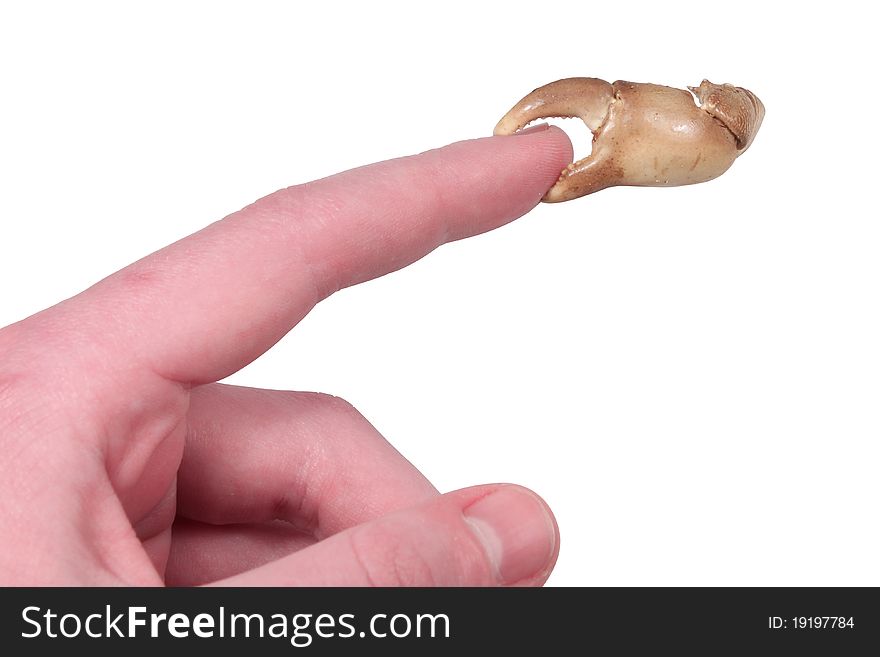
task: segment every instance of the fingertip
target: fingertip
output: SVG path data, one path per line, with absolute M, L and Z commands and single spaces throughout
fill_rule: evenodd
M 572 162 L 574 155 L 573 145 L 567 133 L 557 126 L 549 125 L 547 129 L 539 132 L 524 135 L 536 141 L 540 139 L 537 146 L 547 153 L 548 158 L 555 158 L 560 170 Z
M 544 500 L 531 490 L 517 485 L 501 485 L 463 508 L 462 512 L 466 522 L 483 548 L 499 582 L 504 585 L 541 584 L 546 580 L 555 565 L 558 554 L 559 538 L 558 527 L 552 512 Z
M 531 189 L 530 199 L 537 203 L 557 181 L 560 174 L 573 159 L 573 146 L 565 131 L 556 126 L 545 124 L 539 124 L 510 135 L 494 135 L 491 140 L 500 140 L 504 147 L 512 149 L 506 159 L 505 166 Z
M 573 160 L 574 154 L 573 146 L 567 133 L 557 126 L 543 123 L 522 130 L 511 135 L 495 135 L 496 139 L 510 139 L 518 146 L 529 151 L 532 157 L 547 161 L 556 175 Z
M 568 134 L 563 130 L 556 126 L 551 126 L 548 130 L 543 133 L 544 140 L 541 146 L 547 154 L 548 165 L 549 167 L 548 176 L 549 180 L 548 189 L 558 181 L 560 173 L 574 160 L 574 149 Z

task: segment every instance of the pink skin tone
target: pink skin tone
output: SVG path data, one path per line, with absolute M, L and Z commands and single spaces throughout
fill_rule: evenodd
M 572 157 L 571 144 L 560 130 L 544 126 L 520 135 L 466 141 L 415 156 L 375 164 L 276 192 L 232 215 L 115 273 L 77 296 L 0 331 L 0 584 L 57 585 L 542 585 L 556 562 L 559 540 L 553 513 L 537 495 L 518 486 L 491 483 L 442 495 L 348 403 L 328 395 L 234 387 L 215 383 L 257 358 L 296 325 L 319 301 L 340 289 L 405 267 L 442 244 L 500 227 L 534 208 Z

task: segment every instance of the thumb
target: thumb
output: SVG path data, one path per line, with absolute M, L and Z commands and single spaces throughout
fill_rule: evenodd
M 352 528 L 286 557 L 216 583 L 225 586 L 463 586 L 540 585 L 545 582 L 555 564 L 558 553 L 558 529 L 550 509 L 536 494 L 520 486 L 497 484 L 468 488 L 441 496 L 423 504 Z

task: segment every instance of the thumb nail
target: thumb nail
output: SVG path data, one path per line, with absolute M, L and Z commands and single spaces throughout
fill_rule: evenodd
M 539 574 L 550 566 L 555 548 L 556 536 L 555 525 L 545 505 L 531 492 L 516 486 L 505 486 L 482 498 L 464 510 L 464 515 L 478 539 L 483 545 L 501 583 L 512 584 Z

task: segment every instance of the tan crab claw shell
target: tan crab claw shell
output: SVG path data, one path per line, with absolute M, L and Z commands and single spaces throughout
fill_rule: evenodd
M 763 104 L 757 96 L 749 90 L 728 84 L 718 85 L 704 79 L 698 87 L 688 87 L 697 98 L 702 108 L 723 123 L 735 136 L 740 154 L 750 146 L 763 120 L 765 110 Z
M 592 131 L 597 130 L 605 120 L 610 106 L 613 101 L 613 86 L 604 80 L 592 78 L 570 78 L 557 81 L 536 89 L 524 98 L 499 121 L 494 130 L 495 135 L 508 135 L 520 130 L 532 121 L 540 118 L 561 117 L 580 117 Z
M 592 155 L 569 165 L 543 199 L 547 202 L 567 201 L 612 186 L 676 186 L 708 181 L 724 173 L 738 156 L 750 146 L 763 118 L 764 106 L 752 92 L 732 85 L 716 85 L 705 80 L 698 88 L 691 88 L 700 103 L 699 107 L 689 91 L 659 85 L 618 81 L 611 84 L 594 78 L 571 78 L 551 83 L 533 91 L 513 107 L 499 122 L 494 132 L 499 135 L 513 134 L 535 119 L 555 117 L 580 117 L 593 133 Z

